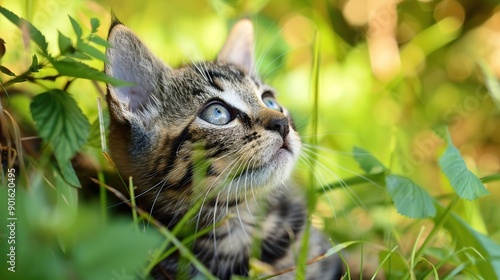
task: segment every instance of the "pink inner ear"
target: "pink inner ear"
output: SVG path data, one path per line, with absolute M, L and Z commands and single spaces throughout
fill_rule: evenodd
M 147 93 L 144 93 L 144 91 L 140 86 L 136 86 L 134 87 L 121 88 L 116 91 L 122 92 L 123 95 L 124 94 L 128 96 L 129 102 L 128 106 L 131 111 L 133 112 L 139 110 L 139 111 L 149 103 L 149 97 Z M 129 93 L 125 92 L 122 91 L 129 91 L 127 92 Z
M 111 31 L 108 40 L 113 47 L 108 49 L 106 53 L 109 61 L 105 68 L 106 72 L 109 76 L 136 84 L 135 86 L 121 87 L 114 88 L 110 93 L 119 101 L 124 104 L 132 112 L 139 111 L 148 106 L 151 98 L 150 94 L 155 94 L 155 85 L 150 82 L 156 79 L 166 71 L 169 71 L 169 67 L 153 55 L 140 39 L 128 28 L 122 25 L 116 25 Z
M 239 66 L 247 73 L 252 73 L 254 65 L 254 34 L 253 25 L 250 20 L 246 19 L 238 21 L 232 29 L 222 49 L 219 54 L 217 60 L 221 62 L 233 64 Z

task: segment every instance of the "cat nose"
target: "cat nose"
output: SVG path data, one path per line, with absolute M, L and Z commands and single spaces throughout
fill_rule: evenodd
M 266 129 L 278 132 L 284 140 L 287 135 L 288 135 L 289 131 L 289 122 L 287 117 L 285 116 L 277 116 L 270 118 L 266 126 Z

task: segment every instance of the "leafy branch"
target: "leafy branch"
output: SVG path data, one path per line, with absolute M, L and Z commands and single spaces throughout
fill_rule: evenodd
M 96 47 L 111 47 L 107 41 L 96 34 L 100 25 L 100 21 L 95 18 L 90 19 L 91 29 L 89 34 L 85 36 L 82 27 L 69 15 L 69 19 L 73 28 L 76 37 L 75 41 L 60 32 L 58 34 L 58 40 L 59 54 L 55 55 L 50 54 L 48 50 L 49 45 L 41 32 L 34 26 L 24 19 L 19 17 L 7 9 L 0 7 L 0 13 L 19 28 L 23 32 L 27 32 L 24 34 L 38 45 L 40 55 L 46 59 L 40 64 L 36 55 L 33 56 L 32 64 L 24 73 L 17 75 L 4 66 L 0 67 L 0 71 L 5 74 L 14 78 L 3 84 L 5 88 L 15 83 L 27 81 L 35 82 L 37 80 L 54 80 L 59 77 L 80 78 L 96 81 L 105 82 L 117 86 L 130 84 L 123 81 L 109 77 L 105 73 L 82 62 L 94 59 L 107 62 L 106 55 Z M 40 69 L 49 67 L 50 66 L 58 71 L 58 75 L 47 77 L 38 78 L 31 75 L 40 71 Z
M 442 126 L 434 130 L 439 137 L 444 140 L 446 146 L 438 159 L 439 166 L 455 192 L 454 198 L 450 204 L 446 207 L 439 203 L 437 198 L 433 198 L 425 189 L 418 185 L 409 178 L 392 172 L 370 153 L 362 148 L 355 147 L 353 153 L 356 160 L 365 174 L 346 179 L 323 187 L 317 193 L 341 187 L 363 184 L 370 182 L 377 185 L 385 185 L 390 196 L 398 212 L 405 216 L 418 219 L 431 218 L 434 222 L 434 227 L 424 241 L 411 257 L 411 269 L 414 269 L 416 263 L 420 262 L 437 235 L 444 228 L 454 233 L 454 240 L 458 249 L 467 248 L 474 248 L 483 261 L 474 264 L 481 269 L 480 275 L 500 275 L 497 267 L 500 263 L 499 259 L 500 246 L 492 241 L 487 237 L 477 232 L 452 211 L 459 200 L 474 200 L 490 193 L 482 183 L 500 180 L 500 174 L 495 174 L 480 179 L 468 169 L 459 151 L 452 143 L 448 130 Z M 411 270 L 407 272 L 403 279 L 411 278 Z M 467 256 L 460 258 L 467 262 Z
M 32 62 L 28 69 L 21 74 L 17 75 L 5 66 L 0 66 L 0 72 L 12 78 L 2 84 L 2 89 L 7 92 L 7 88 L 17 83 L 26 82 L 38 83 L 42 81 L 54 81 L 59 78 L 69 79 L 63 88 L 52 87 L 34 97 L 30 105 L 31 116 L 38 131 L 45 143 L 49 144 L 55 156 L 59 172 L 69 185 L 79 187 L 80 184 L 71 165 L 67 163 L 87 141 L 90 130 L 90 125 L 87 118 L 80 109 L 75 100 L 67 91 L 69 86 L 73 80 L 78 78 L 104 82 L 117 86 L 130 84 L 110 77 L 101 71 L 88 65 L 84 61 L 96 59 L 107 63 L 106 55 L 98 48 L 111 47 L 106 40 L 98 36 L 97 32 L 101 22 L 95 18 L 90 19 L 91 30 L 86 34 L 76 20 L 69 16 L 69 20 L 72 26 L 76 38 L 73 39 L 59 32 L 58 37 L 58 43 L 59 53 L 54 55 L 49 52 L 49 44 L 42 33 L 29 22 L 1 6 L 0 13 L 19 28 L 25 37 L 30 38 L 38 48 L 38 54 L 32 55 Z M 44 69 L 56 69 L 57 74 L 48 76 L 34 75 Z

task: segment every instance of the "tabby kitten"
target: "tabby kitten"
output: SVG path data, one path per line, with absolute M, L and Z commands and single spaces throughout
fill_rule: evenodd
M 213 226 L 209 233 L 197 238 L 191 247 L 195 255 L 213 274 L 222 279 L 230 279 L 232 275 L 248 275 L 250 257 L 258 250 L 261 261 L 269 268 L 267 273 L 275 273 L 294 266 L 307 218 L 303 198 L 289 182 L 289 178 L 301 148 L 301 142 L 288 111 L 277 102 L 275 90 L 261 81 L 255 73 L 253 47 L 253 24 L 248 20 L 241 20 L 233 28 L 225 44 L 214 62 L 198 62 L 173 69 L 154 56 L 130 29 L 116 21 L 110 29 L 108 41 L 114 46 L 107 50 L 108 63 L 104 71 L 111 77 L 131 82 L 134 86 L 116 87 L 109 85 L 107 98 L 110 114 L 110 129 L 109 136 L 111 156 L 121 173 L 132 177 L 138 188 L 140 206 L 150 211 L 154 217 L 169 228 L 173 228 L 186 212 L 198 203 L 198 213 L 190 223 L 194 231 Z M 161 262 L 152 272 L 154 279 L 172 279 L 183 273 L 191 278 L 200 274 L 194 267 L 179 259 L 179 254 L 174 254 Z M 336 255 L 308 266 L 307 279 L 339 279 L 342 273 L 341 263 Z M 311 231 L 308 257 L 313 258 L 322 254 L 330 247 L 329 243 L 315 231 Z M 281 279 L 294 278 L 295 271 L 281 275 Z M 203 151 L 201 161 L 197 153 Z

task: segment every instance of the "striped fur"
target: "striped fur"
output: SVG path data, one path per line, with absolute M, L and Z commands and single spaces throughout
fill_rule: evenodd
M 253 27 L 247 19 L 236 24 L 216 61 L 194 63 L 173 69 L 155 57 L 129 29 L 120 23 L 112 24 L 108 40 L 114 46 L 106 51 L 110 62 L 104 69 L 109 76 L 135 83 L 127 88 L 108 86 L 107 97 L 111 120 L 109 138 L 112 158 L 120 171 L 127 176 L 132 176 L 138 188 L 140 207 L 150 210 L 154 217 L 170 228 L 174 227 L 187 211 L 201 201 L 201 207 L 189 224 L 195 231 L 216 225 L 209 233 L 196 239 L 192 246 L 193 253 L 220 279 L 230 279 L 232 275 L 248 275 L 250 257 L 256 255 L 270 267 L 268 273 L 275 273 L 294 265 L 306 221 L 306 211 L 301 196 L 289 182 L 289 178 L 300 151 L 301 143 L 290 116 L 285 108 L 268 107 L 265 102 L 266 97 L 274 101 L 275 91 L 260 81 L 253 68 Z M 192 277 L 199 273 L 191 265 L 187 265 L 174 254 L 163 261 L 152 272 L 154 279 L 174 279 L 180 271 Z M 334 256 L 308 267 L 308 279 L 335 279 L 340 277 L 341 267 L 338 257 Z M 203 119 L 202 112 L 214 102 L 225 108 L 231 117 L 228 123 L 219 125 Z M 309 257 L 313 258 L 325 252 L 329 246 L 328 242 L 314 230 L 310 240 Z M 284 279 L 293 278 L 293 273 L 282 275 Z

